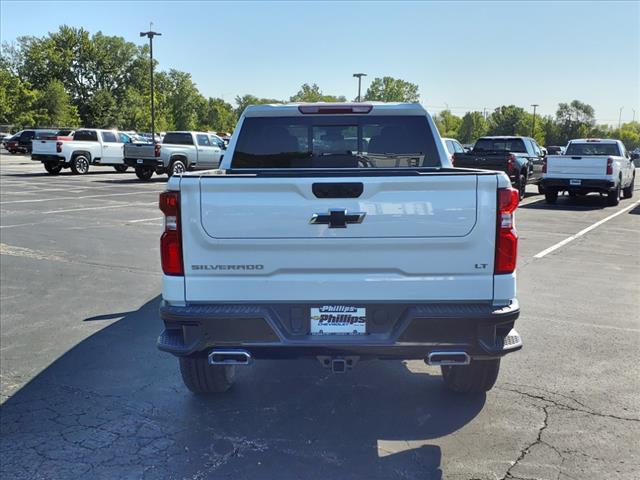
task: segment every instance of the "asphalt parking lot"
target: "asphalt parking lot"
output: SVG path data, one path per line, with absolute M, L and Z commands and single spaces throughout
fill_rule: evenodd
M 522 314 L 516 325 L 525 342 L 523 350 L 505 358 L 496 387 L 486 395 L 458 396 L 444 391 L 438 370 L 421 362 L 363 362 L 346 375 L 333 375 L 313 360 L 294 362 L 264 361 L 239 372 L 237 383 L 229 393 L 215 397 L 195 397 L 182 386 L 175 358 L 156 350 L 155 342 L 162 325 L 157 316 L 160 291 L 158 240 L 161 224 L 156 195 L 165 187 L 165 176 L 143 184 L 131 173 L 119 174 L 108 168 L 93 168 L 87 176 L 48 176 L 40 164 L 3 152 L 0 161 L 0 247 L 1 477 L 7 479 L 114 478 L 353 479 L 638 479 L 640 468 L 640 185 L 634 197 L 610 208 L 597 196 L 576 199 L 563 196 L 551 207 L 532 189 L 517 213 L 520 247 L 518 278 Z M 593 229 L 584 230 L 619 212 Z

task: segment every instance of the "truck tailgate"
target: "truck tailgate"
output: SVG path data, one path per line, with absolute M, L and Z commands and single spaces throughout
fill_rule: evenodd
M 448 174 L 441 173 L 387 177 L 262 177 L 235 175 L 185 177 L 180 181 L 186 301 L 191 302 L 207 301 L 384 300 L 490 300 L 493 296 L 493 270 L 496 223 L 496 198 L 497 176 L 488 174 Z M 327 191 L 342 198 L 327 198 Z
M 155 158 L 155 148 L 154 144 L 140 143 L 133 143 L 129 144 L 124 144 L 124 158 L 140 159 L 149 158 Z
M 547 156 L 547 172 L 545 176 L 553 178 L 601 178 L 606 175 L 607 165 L 607 156 L 580 156 L 558 155 L 556 156 Z
M 32 154 L 51 155 L 56 155 L 57 153 L 56 146 L 57 140 L 35 140 L 35 138 L 32 142 Z

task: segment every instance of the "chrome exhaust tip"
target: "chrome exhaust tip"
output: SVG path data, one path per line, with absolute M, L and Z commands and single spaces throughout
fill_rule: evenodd
M 212 350 L 208 357 L 208 361 L 209 365 L 249 365 L 252 360 L 251 354 L 244 350 Z
M 427 364 L 434 366 L 451 365 L 469 365 L 471 361 L 470 356 L 466 352 L 456 351 L 436 351 L 429 354 L 426 360 Z

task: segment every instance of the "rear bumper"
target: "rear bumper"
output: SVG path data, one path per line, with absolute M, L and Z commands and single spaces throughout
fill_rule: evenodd
M 32 152 L 31 159 L 31 160 L 35 161 L 44 162 L 65 163 L 65 157 L 51 154 L 33 154 Z
M 417 304 L 383 303 L 354 303 L 367 308 L 367 333 L 362 335 L 310 335 L 310 308 L 319 305 L 314 303 L 244 305 L 234 304 L 197 305 L 182 307 L 172 306 L 162 302 L 160 314 L 166 328 L 158 339 L 158 349 L 180 356 L 202 355 L 214 348 L 241 348 L 249 352 L 253 358 L 291 358 L 324 355 L 340 356 L 351 355 L 374 358 L 423 359 L 431 352 L 452 349 L 465 351 L 473 358 L 495 358 L 520 349 L 523 343 L 509 335 L 519 314 L 518 302 L 514 300 L 510 306 L 493 308 L 490 303 L 429 303 Z
M 154 159 L 145 158 L 141 159 L 133 158 L 124 158 L 124 164 L 130 167 L 137 168 L 135 167 L 149 168 L 156 169 L 164 167 L 163 161 L 159 159 L 154 158 Z
M 569 190 L 582 191 L 601 191 L 605 192 L 615 188 L 615 182 L 607 179 L 580 179 L 580 185 L 571 185 L 571 179 L 557 178 L 543 178 L 540 183 L 544 189 Z

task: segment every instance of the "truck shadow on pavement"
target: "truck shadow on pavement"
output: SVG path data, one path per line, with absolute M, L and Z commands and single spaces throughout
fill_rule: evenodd
M 439 375 L 428 375 L 420 362 L 411 362 L 410 369 L 402 362 L 363 361 L 351 372 L 337 376 L 321 368 L 317 361 L 263 361 L 238 371 L 236 385 L 226 394 L 211 397 L 193 395 L 182 386 L 175 358 L 157 351 L 154 342 L 162 326 L 157 314 L 159 296 L 136 311 L 92 316 L 88 325 L 123 316 L 73 347 L 10 397 L 1 408 L 0 478 L 92 478 L 253 478 L 304 479 L 329 478 L 365 479 L 418 478 L 423 480 L 442 479 L 440 447 L 428 442 L 451 433 L 469 423 L 484 407 L 485 395 L 457 396 L 444 390 Z
M 559 195 L 556 204 L 547 204 L 543 197 L 540 201 L 533 202 L 525 205 L 518 206 L 518 209 L 549 210 L 571 210 L 590 211 L 608 208 L 606 196 L 601 197 L 598 195 L 584 195 L 573 197 L 566 195 Z

